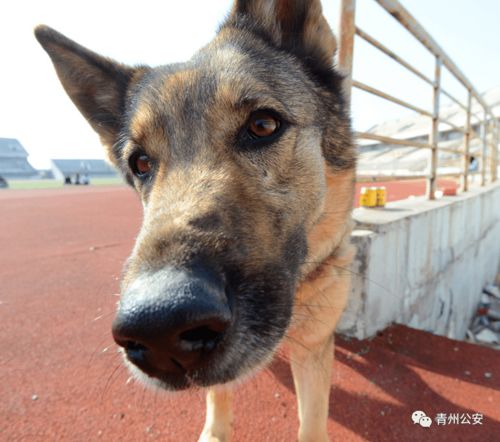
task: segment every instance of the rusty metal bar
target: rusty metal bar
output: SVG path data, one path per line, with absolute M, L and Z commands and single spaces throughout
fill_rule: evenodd
M 477 122 L 479 122 L 483 121 L 483 118 L 478 114 L 472 111 L 471 112 L 471 118 L 476 118 L 477 120 Z
M 385 181 L 414 180 L 420 180 L 428 177 L 422 174 L 420 175 L 356 175 L 356 182 L 381 182 Z
M 372 182 L 396 181 L 403 180 L 415 180 L 428 179 L 428 175 L 423 174 L 407 175 L 396 175 L 398 174 L 390 175 L 363 175 L 361 174 L 356 176 L 356 181 L 361 183 Z M 461 177 L 463 173 L 459 172 L 449 172 L 445 173 L 440 173 L 438 177 Z
M 487 158 L 487 126 L 488 122 L 486 110 L 484 110 L 484 118 L 483 123 L 481 126 L 482 143 L 481 166 L 481 186 L 486 186 L 486 180 Z
M 487 127 L 487 138 L 489 149 L 489 165 L 490 179 L 491 183 L 493 181 L 494 169 L 494 128 L 494 123 L 495 122 L 490 119 L 488 122 Z
M 496 129 L 495 150 L 494 148 L 495 156 L 495 168 L 494 181 L 498 180 L 497 179 L 498 165 L 498 145 L 500 141 L 500 129 L 497 122 L 496 128 L 497 130 Z
M 409 140 L 403 140 L 384 136 L 366 132 L 355 132 L 355 137 L 358 138 L 367 139 L 377 141 L 384 143 L 397 145 L 410 147 L 421 148 L 426 148 L 428 149 L 432 147 L 430 144 L 417 142 Z
M 355 29 L 355 18 L 356 0 L 341 0 L 341 5 L 339 33 L 339 40 L 340 42 L 338 54 L 338 67 L 341 73 L 344 75 L 343 88 L 344 97 L 347 105 L 349 106 L 351 101 L 352 79 L 353 57 Z
M 472 158 L 473 157 L 481 158 L 482 157 L 482 153 L 480 152 L 472 152 L 474 153 L 470 153 L 470 157 Z M 471 173 L 470 171 L 469 174 Z
M 493 116 L 492 111 L 470 82 L 450 58 L 432 37 L 416 20 L 397 0 L 376 0 L 382 7 L 406 28 L 418 40 L 433 54 L 441 59 L 443 64 L 465 87 L 472 96 L 485 108 L 489 110 L 489 114 Z
M 370 44 L 381 51 L 420 78 L 424 81 L 433 86 L 434 85 L 433 81 L 396 54 L 374 38 L 358 27 L 356 27 L 356 34 Z
M 449 126 L 453 129 L 459 132 L 465 133 L 465 129 L 456 125 L 448 120 L 440 116 L 439 118 L 439 122 L 443 124 L 445 124 Z
M 441 93 L 449 98 L 464 110 L 466 111 L 467 109 L 467 107 L 460 101 L 452 95 L 445 90 L 446 89 L 441 88 Z
M 435 194 L 437 183 L 437 169 L 438 155 L 437 148 L 438 150 L 439 128 L 440 92 L 441 84 L 441 69 L 442 63 L 440 58 L 436 56 L 435 63 L 434 83 L 433 90 L 433 109 L 431 129 L 429 136 L 429 144 L 433 147 L 431 148 L 430 167 L 430 175 L 427 180 L 426 187 L 426 195 L 428 199 L 433 200 L 435 199 Z
M 438 145 L 438 151 L 441 151 L 453 153 L 459 155 L 464 155 L 464 151 L 462 150 L 458 150 L 446 147 L 443 147 Z
M 393 96 L 358 81 L 352 79 L 352 86 L 358 88 L 367 92 L 385 99 L 412 110 L 423 115 L 427 116 L 432 117 L 432 113 L 420 108 L 413 105 L 405 101 L 399 99 Z
M 470 158 L 470 146 L 471 124 L 471 115 L 472 97 L 472 93 L 470 90 L 468 93 L 468 99 L 466 123 L 466 131 L 464 135 L 464 148 L 463 165 L 462 186 L 462 191 L 464 192 L 468 191 L 469 185 L 468 174 L 469 176 Z
M 493 122 L 491 120 L 490 129 L 490 175 L 492 183 L 494 181 L 495 171 L 495 152 L 496 148 L 495 143 L 495 128 Z
M 446 173 L 442 173 L 441 172 L 440 177 L 462 177 L 464 173 L 460 172 L 448 172 Z M 478 170 L 474 172 L 469 172 L 468 176 L 480 174 L 479 173 Z
M 498 122 L 495 122 L 493 134 L 492 158 L 491 159 L 491 179 L 493 183 L 497 180 L 498 170 L 498 155 L 499 133 L 499 126 Z
M 471 139 L 480 138 L 481 138 L 481 134 L 476 131 L 472 126 L 471 124 Z

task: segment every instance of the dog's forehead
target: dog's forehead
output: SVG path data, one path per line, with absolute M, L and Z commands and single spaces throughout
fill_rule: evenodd
M 219 36 L 199 51 L 187 62 L 154 68 L 145 75 L 134 94 L 128 115 L 128 137 L 160 158 L 167 151 L 180 157 L 191 156 L 203 148 L 230 142 L 248 118 L 251 112 L 260 109 L 273 109 L 290 122 L 300 121 L 305 124 L 313 123 L 317 103 L 313 85 L 297 60 L 285 54 L 268 47 L 259 40 L 249 43 Z
M 302 106 L 304 102 L 311 101 L 310 84 L 306 76 L 289 57 L 263 50 L 259 57 L 231 41 L 218 41 L 217 39 L 197 53 L 188 62 L 164 66 L 153 69 L 144 77 L 133 100 L 132 115 L 139 109 L 139 114 L 151 117 L 161 114 L 170 119 L 201 121 L 206 113 L 225 106 L 227 110 L 240 107 L 253 101 L 259 101 L 260 107 L 275 107 L 282 108 L 288 104 L 290 113 L 297 106 Z M 299 100 L 303 90 L 305 100 Z

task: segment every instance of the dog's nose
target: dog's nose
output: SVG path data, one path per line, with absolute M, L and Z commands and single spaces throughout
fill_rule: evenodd
M 144 276 L 135 281 L 123 295 L 112 329 L 115 342 L 124 348 L 129 360 L 151 376 L 161 376 L 167 374 L 179 374 L 202 367 L 207 358 L 220 344 L 231 321 L 231 315 L 222 280 L 213 273 L 203 269 L 188 271 L 169 268 L 148 276 Z

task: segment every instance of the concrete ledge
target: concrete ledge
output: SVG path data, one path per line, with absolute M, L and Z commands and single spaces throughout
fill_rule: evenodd
M 353 285 L 349 304 L 339 324 L 338 331 L 361 339 L 371 336 L 394 322 L 457 339 L 463 338 L 480 297 L 483 285 L 494 280 L 500 266 L 500 182 L 481 188 L 477 188 L 458 196 L 433 201 L 417 198 L 390 203 L 385 209 L 356 209 L 353 216 L 357 224 L 351 239 L 358 249 L 353 265 Z

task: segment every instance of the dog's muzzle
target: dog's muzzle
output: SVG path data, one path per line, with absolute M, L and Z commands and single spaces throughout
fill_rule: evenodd
M 222 278 L 205 268 L 198 268 L 187 270 L 167 268 L 150 274 L 142 275 L 130 285 L 122 295 L 118 311 L 112 327 L 113 336 L 117 344 L 123 347 L 128 360 L 149 376 L 182 386 L 184 378 L 203 367 L 220 346 L 231 323 L 231 313 Z

